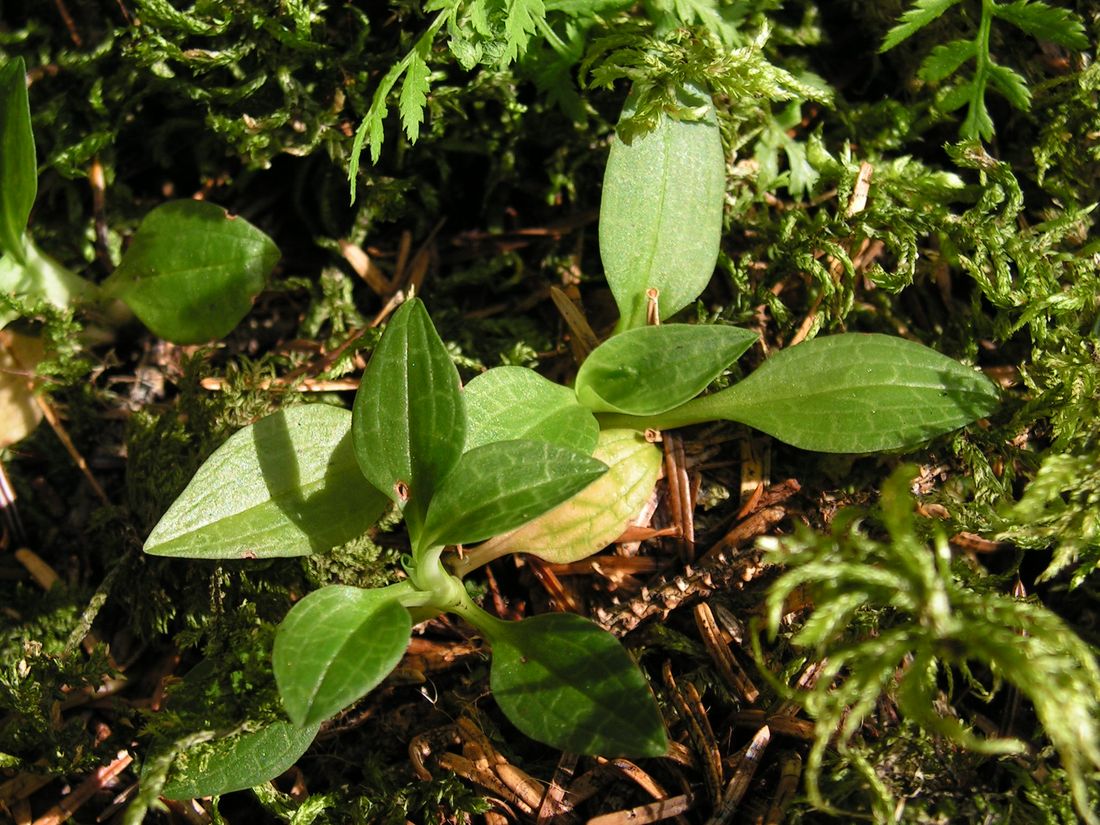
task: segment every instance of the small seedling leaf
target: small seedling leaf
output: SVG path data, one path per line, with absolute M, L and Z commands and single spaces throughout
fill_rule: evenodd
M 440 485 L 428 510 L 422 546 L 473 543 L 512 529 L 531 520 L 574 495 L 608 471 L 605 464 L 582 453 L 542 441 L 512 440 L 483 445 L 463 454 L 454 469 Z
M 0 252 L 9 254 L 20 264 L 25 263 L 24 234 L 37 192 L 37 165 L 27 90 L 25 64 L 22 57 L 17 57 L 0 68 Z
M 571 753 L 611 756 L 652 757 L 666 754 L 668 744 L 660 712 L 643 674 L 614 636 L 578 615 L 557 613 L 540 615 L 507 625 L 507 631 L 494 638 L 490 689 L 501 708 L 520 731 L 538 741 Z
M 513 531 L 496 536 L 471 551 L 471 556 L 486 561 L 511 553 L 528 553 L 549 562 L 563 564 L 587 558 L 617 539 L 640 512 L 653 493 L 662 463 L 662 451 L 646 441 L 639 431 L 625 429 L 602 430 L 593 457 L 609 466 L 608 472 L 566 501 Z
M 296 556 L 322 552 L 362 535 L 389 506 L 389 500 L 363 478 L 351 443 L 351 412 L 325 404 L 308 404 L 281 410 L 237 432 L 214 452 L 161 519 L 145 543 L 145 552 L 155 555 L 212 559 Z
M 756 333 L 730 326 L 671 324 L 633 328 L 614 336 L 595 349 L 583 363 L 578 373 L 575 386 L 577 396 L 583 405 L 596 412 L 619 412 L 636 415 L 658 414 L 688 401 L 700 392 L 759 338 Z
M 276 721 L 257 730 L 224 737 L 189 749 L 176 757 L 168 780 L 159 794 L 169 799 L 182 800 L 220 795 L 253 787 L 275 778 L 294 765 L 310 746 L 316 736 L 320 723 L 300 727 L 284 721 Z
M 451 471 L 463 450 L 466 417 L 458 372 L 419 298 L 406 301 L 393 315 L 369 363 L 354 402 L 353 431 L 356 452 L 363 475 L 402 507 L 415 540 L 437 483 Z
M 908 448 L 994 412 L 999 402 L 997 387 L 980 373 L 922 345 L 899 338 L 875 334 L 845 334 L 814 339 L 775 354 L 746 379 L 720 392 L 700 400 L 698 412 L 747 424 L 796 447 L 824 452 L 859 453 Z
M 497 441 L 528 439 L 550 442 L 589 455 L 596 445 L 599 428 L 596 420 L 589 410 L 579 404 L 575 394 L 567 388 L 555 383 L 524 367 L 506 366 L 491 369 L 473 378 L 463 390 L 468 418 L 465 445 L 466 450 Z
M 105 292 L 126 302 L 144 324 L 159 336 L 177 343 L 199 343 L 226 336 L 247 314 L 279 258 L 279 250 L 267 235 L 240 217 L 229 216 L 224 209 L 206 201 L 179 200 L 163 204 L 146 215 L 116 271 L 103 283 Z
M 642 326 L 646 320 L 647 290 L 657 288 L 660 319 L 665 319 L 695 299 L 708 284 L 716 264 L 721 234 L 725 186 L 725 158 L 718 124 L 709 96 L 696 89 L 685 89 L 681 94 L 684 104 L 706 111 L 702 120 L 688 121 L 661 115 L 653 131 L 635 137 L 628 143 L 614 137 L 605 172 L 599 222 L 599 244 L 606 277 L 620 311 L 619 329 Z M 631 115 L 629 102 L 622 116 Z
M 340 711 L 367 693 L 390 673 L 404 655 L 411 633 L 411 615 L 391 594 L 381 590 L 367 590 L 335 584 L 315 591 L 294 606 L 277 629 L 272 657 L 275 679 L 287 713 L 295 724 L 301 726 L 319 723 Z

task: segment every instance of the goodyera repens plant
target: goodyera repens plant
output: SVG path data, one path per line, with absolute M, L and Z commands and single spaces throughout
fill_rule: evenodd
M 393 502 L 404 516 L 410 543 L 403 581 L 382 589 L 326 586 L 297 602 L 277 630 L 272 657 L 275 678 L 289 720 L 242 735 L 196 767 L 180 768 L 165 792 L 185 796 L 251 786 L 283 771 L 308 747 L 319 724 L 368 693 L 399 663 L 415 623 L 445 611 L 460 616 L 480 632 L 492 648 L 491 689 L 497 704 L 523 733 L 573 753 L 643 757 L 665 754 L 667 743 L 659 710 L 643 676 L 616 639 L 587 619 L 567 614 L 539 615 L 516 622 L 501 621 L 474 604 L 461 578 L 504 553 L 524 552 L 555 562 L 578 561 L 614 541 L 650 497 L 659 473 L 660 453 L 643 433 L 718 419 L 742 422 L 804 449 L 858 453 L 909 447 L 992 412 L 997 390 L 979 373 L 916 343 L 869 333 L 818 338 L 775 354 L 746 379 L 717 393 L 699 394 L 755 342 L 756 334 L 727 325 L 646 324 L 647 313 L 665 319 L 697 298 L 713 273 L 720 240 L 725 183 L 725 157 L 709 95 L 685 88 L 683 115 L 663 115 L 653 132 L 611 145 L 600 217 L 600 250 L 622 317 L 614 335 L 587 355 L 571 389 L 521 367 L 492 368 L 464 386 L 420 299 L 409 299 L 394 313 L 369 362 L 351 411 L 316 403 L 284 409 L 238 432 L 211 456 L 147 539 L 146 553 L 214 559 L 292 556 L 321 552 L 363 534 Z M 466 553 L 448 562 L 444 551 L 460 544 Z M 258 763 L 242 756 L 262 752 Z

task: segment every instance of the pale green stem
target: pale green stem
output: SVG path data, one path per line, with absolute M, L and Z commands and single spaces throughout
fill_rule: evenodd
M 677 407 L 657 415 L 639 416 L 615 413 L 598 413 L 597 417 L 602 429 L 625 428 L 640 430 L 652 429 L 661 430 L 671 429 L 718 420 L 736 420 L 729 415 L 730 404 L 726 396 L 733 388 L 692 399 Z

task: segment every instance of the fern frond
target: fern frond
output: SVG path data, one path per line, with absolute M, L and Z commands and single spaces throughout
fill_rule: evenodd
M 890 50 L 922 28 L 926 26 L 953 6 L 958 4 L 962 0 L 916 0 L 913 6 L 902 15 L 898 24 L 889 30 L 879 50 L 880 53 Z
M 1040 0 L 1017 0 L 1007 4 L 994 4 L 992 10 L 994 17 L 1010 23 L 1036 39 L 1050 41 L 1069 48 L 1083 50 L 1090 46 L 1083 22 L 1069 10 L 1050 6 Z
M 954 73 L 966 62 L 975 58 L 976 54 L 976 45 L 974 41 L 958 39 L 937 46 L 928 54 L 922 63 L 918 72 L 920 79 L 931 84 L 936 84 Z
M 420 126 L 423 121 L 429 87 L 430 70 L 427 64 L 427 59 L 430 43 L 423 40 L 416 45 L 403 80 L 398 104 L 402 125 L 410 141 L 414 142 L 418 139 Z

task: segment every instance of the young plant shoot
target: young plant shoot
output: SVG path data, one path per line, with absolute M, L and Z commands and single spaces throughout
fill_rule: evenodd
M 840 335 L 816 339 L 778 353 L 742 382 L 708 396 L 701 393 L 757 340 L 754 333 L 724 325 L 645 324 L 647 291 L 660 299 L 659 320 L 696 300 L 714 269 L 720 238 L 725 165 L 717 122 L 708 95 L 689 88 L 682 95 L 691 120 L 662 115 L 653 133 L 614 143 L 603 190 L 599 245 L 621 316 L 618 332 L 589 353 L 572 388 L 558 385 L 523 367 L 491 368 L 461 388 L 458 372 L 419 298 L 409 299 L 395 312 L 372 355 L 350 412 L 318 403 L 286 409 L 243 429 L 213 454 L 155 528 L 144 549 L 150 554 L 207 558 L 261 558 L 315 553 L 360 536 L 391 502 L 404 516 L 410 547 L 402 562 L 407 578 L 384 589 L 325 586 L 296 603 L 277 630 L 272 657 L 274 676 L 288 716 L 298 731 L 310 731 L 378 686 L 403 657 L 414 624 L 444 611 L 461 617 L 478 630 L 492 647 L 491 687 L 496 703 L 520 730 L 541 742 L 575 753 L 659 757 L 668 750 L 662 719 L 645 678 L 616 639 L 583 617 L 553 613 L 507 623 L 487 613 L 472 600 L 461 578 L 500 555 L 523 551 L 557 563 L 583 559 L 614 541 L 650 499 L 662 459 L 643 431 L 723 419 L 744 423 L 805 450 L 856 453 L 909 448 L 994 411 L 997 389 L 979 373 L 916 343 L 879 335 Z M 193 772 L 176 780 L 188 789 L 225 786 L 224 770 L 205 778 Z M 248 736 L 272 736 L 304 750 L 310 737 L 260 732 Z M 443 553 L 453 545 L 477 545 L 445 564 Z M 233 781 L 269 779 L 261 770 Z M 685 157 L 690 159 L 691 175 L 676 170 Z

